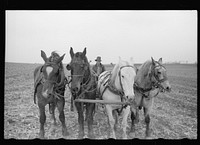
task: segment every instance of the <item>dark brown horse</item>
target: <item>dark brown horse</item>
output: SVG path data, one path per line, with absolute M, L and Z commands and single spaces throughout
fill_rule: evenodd
M 45 131 L 44 130 L 44 124 L 46 120 L 45 110 L 45 106 L 49 103 L 49 109 L 51 116 L 54 121 L 54 125 L 56 125 L 56 121 L 54 111 L 56 106 L 57 106 L 59 113 L 59 118 L 62 124 L 62 132 L 63 136 L 67 136 L 68 134 L 67 129 L 65 123 L 64 107 L 65 103 L 64 95 L 65 87 L 65 82 L 66 82 L 63 68 L 62 61 L 64 57 L 65 53 L 63 56 L 59 57 L 57 54 L 58 58 L 56 59 L 48 58 L 47 57 L 44 51 L 41 51 L 41 56 L 45 62 L 45 64 L 36 68 L 34 71 L 34 89 L 35 87 L 34 94 L 34 101 L 36 104 L 36 95 L 39 109 L 40 117 L 40 131 L 39 136 L 40 138 L 44 138 Z M 53 60 L 52 62 L 51 59 Z
M 96 85 L 95 77 L 92 73 L 90 67 L 90 65 L 86 56 L 86 47 L 83 52 L 79 52 L 75 53 L 74 54 L 73 49 L 71 46 L 70 50 L 71 60 L 70 64 L 68 64 L 66 68 L 69 70 L 71 70 L 71 78 L 72 76 L 71 84 L 72 102 L 74 98 L 75 99 L 82 98 L 89 99 L 96 99 Z M 85 103 L 75 102 L 75 105 L 78 112 L 79 133 L 78 138 L 80 138 L 80 139 L 84 137 L 84 106 L 86 109 L 86 117 L 88 128 L 88 137 L 90 138 L 94 138 L 93 127 L 92 127 L 95 105 L 94 103 Z
M 150 138 L 150 126 L 149 128 L 150 122 L 150 114 L 155 96 L 157 96 L 159 92 L 164 92 L 165 90 L 169 92 L 171 91 L 171 87 L 168 80 L 167 76 L 166 69 L 162 64 L 162 58 L 161 58 L 157 61 L 156 61 L 152 58 L 151 57 L 152 60 L 147 61 L 141 65 L 138 69 L 137 76 L 136 74 L 134 87 L 135 95 L 135 102 L 134 106 L 131 107 L 131 118 L 132 122 L 131 131 L 129 132 L 133 133 L 135 130 L 135 124 L 133 123 L 137 123 L 139 121 L 139 117 L 138 113 L 139 109 L 143 108 L 144 112 L 146 127 L 146 138 Z

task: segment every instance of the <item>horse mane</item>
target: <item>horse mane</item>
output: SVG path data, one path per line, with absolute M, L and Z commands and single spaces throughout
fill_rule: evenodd
M 60 58 L 60 55 L 55 51 L 54 50 L 51 54 L 50 58 L 49 56 L 49 61 L 54 62 L 59 58 Z M 63 68 L 63 64 L 61 60 L 59 67 L 60 66 L 61 69 L 64 70 Z
M 150 76 L 152 64 L 152 61 L 150 60 L 148 60 L 142 64 L 138 69 L 138 70 L 137 74 L 135 78 L 135 82 L 139 85 L 140 85 L 140 87 L 146 88 L 147 85 L 148 87 L 151 83 Z
M 111 84 L 114 84 L 115 78 L 117 77 L 120 67 L 128 65 L 132 65 L 128 62 L 126 61 L 122 61 L 122 60 L 116 64 L 111 72 L 111 76 L 110 81 Z
M 148 75 L 151 73 L 152 60 L 147 60 L 146 62 L 142 64 L 139 68 L 139 74 L 146 77 Z M 159 62 L 154 60 L 155 63 L 161 65 Z
M 146 76 L 150 73 L 149 70 L 150 72 L 150 67 L 152 63 L 152 61 L 150 60 L 148 60 L 142 64 L 139 68 L 139 71 L 138 71 L 140 75 L 145 76 Z

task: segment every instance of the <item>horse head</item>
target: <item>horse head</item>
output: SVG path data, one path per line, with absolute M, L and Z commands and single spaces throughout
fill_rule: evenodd
M 61 73 L 62 65 L 62 61 L 65 55 L 64 53 L 60 58 L 58 54 L 58 58 L 54 61 L 50 61 L 49 57 L 48 59 L 44 51 L 41 50 L 41 56 L 43 59 L 45 63 L 42 67 L 42 71 L 44 76 L 44 80 L 45 80 L 43 85 L 42 94 L 45 97 L 49 97 L 47 96 L 53 93 L 53 89 L 55 85 L 61 85 L 63 82 L 64 78 L 63 78 L 64 73 Z M 60 76 L 61 76 L 60 81 L 60 83 L 58 83 L 59 77 Z
M 152 58 L 151 57 L 152 62 L 152 66 L 151 71 L 152 80 L 156 86 L 157 85 L 161 90 L 161 92 L 164 92 L 165 90 L 169 92 L 171 91 L 171 85 L 170 85 L 167 77 L 167 73 L 166 69 L 162 64 L 162 58 L 161 58 L 157 61 L 156 61 Z
M 122 61 L 120 57 L 118 64 L 115 65 L 111 73 L 111 82 L 114 83 L 115 87 L 123 93 L 126 100 L 127 98 L 128 102 L 132 102 L 134 99 L 134 95 L 135 97 L 133 86 L 135 81 L 136 71 L 137 70 L 133 63 L 133 62 Z
M 90 68 L 86 55 L 86 48 L 84 48 L 83 52 L 78 52 L 74 53 L 72 46 L 70 49 L 71 63 L 66 66 L 67 70 L 71 70 L 71 78 L 72 76 L 71 89 L 72 93 L 76 93 L 76 94 L 81 90 L 81 86 L 88 81 L 89 69 Z

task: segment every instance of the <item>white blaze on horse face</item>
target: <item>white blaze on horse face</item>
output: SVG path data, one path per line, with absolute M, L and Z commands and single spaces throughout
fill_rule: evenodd
M 121 70 L 121 81 L 124 91 L 125 96 L 129 97 L 128 98 L 128 99 L 132 98 L 133 99 L 135 94 L 134 93 L 133 87 L 136 74 L 135 69 L 131 67 L 126 67 L 122 69 Z
M 46 70 L 48 77 L 51 72 L 52 72 L 53 68 L 49 66 L 47 68 L 46 66 Z

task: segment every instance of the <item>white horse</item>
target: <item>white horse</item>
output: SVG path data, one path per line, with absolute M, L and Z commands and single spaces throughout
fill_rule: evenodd
M 133 63 L 133 62 L 122 61 L 120 57 L 119 60 L 118 64 L 116 64 L 111 72 L 107 71 L 104 71 L 104 72 L 100 74 L 97 88 L 101 97 L 100 98 L 106 101 L 117 102 L 124 102 L 124 101 L 132 103 L 134 100 L 134 91 L 133 87 L 134 83 L 134 79 L 136 75 L 136 70 L 137 70 Z M 130 106 L 128 105 L 110 104 L 106 104 L 105 106 L 108 117 L 108 121 L 111 129 L 112 134 L 111 138 L 112 138 L 116 139 L 115 130 L 116 132 L 116 127 L 118 120 L 118 114 L 122 114 L 120 113 L 123 112 L 123 119 L 122 121 L 123 133 L 122 135 L 123 139 L 127 139 L 126 129 L 127 125 L 127 119 L 130 112 Z M 115 118 L 114 120 L 113 116 L 114 114 Z M 109 135 L 110 137 L 110 133 L 109 131 Z

